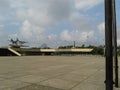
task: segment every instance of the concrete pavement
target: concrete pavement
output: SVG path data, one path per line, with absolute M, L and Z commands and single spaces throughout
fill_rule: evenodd
M 98 56 L 32 56 L 27 56 L 25 57 L 0 57 L 0 90 L 105 90 L 105 86 L 104 82 L 105 78 L 105 61 L 104 57 Z M 115 88 L 114 90 L 120 90 Z M 119 65 L 120 67 L 120 63 L 119 61 Z

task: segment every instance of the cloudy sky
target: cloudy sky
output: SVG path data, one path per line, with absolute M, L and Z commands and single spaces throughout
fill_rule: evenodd
M 14 38 L 12 39 L 18 38 L 22 40 L 27 41 L 28 43 L 31 47 L 35 46 L 39 47 L 44 43 L 51 47 L 56 47 L 62 45 L 67 45 L 72 44 L 73 40 L 74 42 L 75 40 L 77 45 L 83 45 L 81 44 L 89 45 L 87 44 L 97 45 L 104 44 L 104 0 L 0 0 L 0 46 L 8 46 L 10 38 Z M 118 38 L 118 43 L 120 46 L 120 4 L 120 0 L 116 0 L 117 12 L 117 18 Z

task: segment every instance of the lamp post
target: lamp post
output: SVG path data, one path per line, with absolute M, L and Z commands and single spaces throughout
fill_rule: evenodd
M 112 28 L 113 22 L 112 23 L 113 17 L 112 13 L 113 15 L 112 5 L 112 0 L 105 0 L 105 48 L 106 62 L 106 81 L 105 79 L 106 90 L 113 90 L 113 49 L 112 44 L 113 46 L 112 41 L 112 36 L 113 26 Z

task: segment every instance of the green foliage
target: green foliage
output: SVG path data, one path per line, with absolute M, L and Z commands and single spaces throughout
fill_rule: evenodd
M 59 46 L 58 49 L 70 49 L 74 46 L 71 45 L 67 45 L 69 46 Z
M 103 47 L 94 47 L 93 52 L 92 50 L 92 54 L 99 55 L 103 55 L 104 54 L 104 50 Z
M 103 46 L 92 46 L 94 45 L 85 46 L 84 44 L 80 46 L 76 46 L 75 48 L 93 48 L 93 52 L 92 50 L 91 54 L 98 55 L 104 55 L 104 50 Z M 69 49 L 73 47 L 72 45 L 67 45 L 69 46 L 61 46 L 57 49 Z
M 120 45 L 117 47 L 118 51 L 118 56 L 120 56 Z
M 120 49 L 118 52 L 118 56 L 120 56 Z
M 84 48 L 86 46 L 84 44 L 80 47 Z

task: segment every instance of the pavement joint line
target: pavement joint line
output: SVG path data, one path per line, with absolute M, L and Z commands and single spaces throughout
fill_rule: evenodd
M 73 88 L 71 88 L 67 90 L 71 90 L 86 80 L 93 76 L 95 76 L 93 75 L 101 70 L 102 69 L 98 69 L 96 72 L 90 75 L 81 81 L 77 84 L 72 87 Z
M 18 77 L 28 76 L 26 75 L 21 76 L 23 75 L 19 76 L 8 78 L 4 77 L 0 77 L 1 78 L 8 80 L 14 79 Z M 28 74 L 31 75 L 33 74 Z
M 99 86 L 99 83 L 96 82 L 97 81 L 97 78 L 99 80 L 102 77 L 102 80 L 100 80 L 100 83 L 102 87 L 105 84 L 101 82 L 104 82 L 104 78 L 103 75 L 105 72 L 104 72 L 104 61 L 103 61 L 103 57 L 102 60 L 100 60 L 102 58 L 98 59 L 99 57 L 96 59 L 96 55 L 95 58 L 90 58 L 90 59 L 88 57 L 87 58 L 85 57 L 85 58 L 81 58 L 79 59 L 79 57 L 76 58 L 77 60 L 74 59 L 70 59 L 71 62 L 69 62 L 68 60 L 66 61 L 66 58 L 63 58 L 64 59 L 60 58 L 60 60 L 58 58 L 56 59 L 54 58 L 55 59 L 51 58 L 52 62 L 50 62 L 50 60 L 48 61 L 47 58 L 45 58 L 46 61 L 43 61 L 44 60 L 44 58 L 41 58 L 40 61 L 38 61 L 36 62 L 36 61 L 33 61 L 34 59 L 30 58 L 30 62 L 27 59 L 29 59 L 29 58 L 27 58 L 25 60 L 23 60 L 24 58 L 18 59 L 18 58 L 15 58 L 15 59 L 12 58 L 9 59 L 9 58 L 7 58 L 5 60 L 8 59 L 8 62 L 7 61 L 2 61 L 0 60 L 2 63 L 0 63 L 0 67 L 2 68 L 0 69 L 2 71 L 1 74 L 3 73 L 3 74 L 5 73 L 5 76 L 4 75 L 1 75 L 2 77 L 0 77 L 0 82 L 2 83 L 4 80 L 11 80 L 12 81 L 12 80 L 15 80 L 14 78 L 18 79 L 18 83 L 21 83 L 22 82 L 22 80 L 25 81 L 26 84 L 24 84 L 19 86 L 15 86 L 15 88 L 21 88 L 22 87 L 30 85 L 32 83 L 32 84 L 38 84 L 38 85 L 42 85 L 41 83 L 42 81 L 45 81 L 50 79 L 52 80 L 53 79 L 59 78 L 59 75 L 60 77 L 64 77 L 64 78 L 60 78 L 60 79 L 64 79 L 64 78 L 66 79 L 66 81 L 68 80 L 69 81 L 69 78 L 70 78 L 70 81 L 75 79 L 74 78 L 73 79 L 71 79 L 71 75 L 69 76 L 69 74 L 72 74 L 73 76 L 72 77 L 74 77 L 75 76 L 76 79 L 75 80 L 79 81 L 73 85 L 72 85 L 73 89 L 76 89 L 78 87 L 78 90 L 79 90 L 79 86 L 83 85 L 85 83 L 87 84 L 87 83 L 91 85 L 94 85 L 95 83 L 98 84 L 98 85 L 95 86 Z M 56 67 L 54 66 L 55 68 L 51 68 L 51 66 L 56 65 L 57 66 L 57 65 L 63 65 L 61 67 L 65 65 L 68 65 L 68 67 L 60 68 L 58 66 L 57 69 L 55 69 Z M 26 80 L 23 79 L 19 79 L 19 78 L 26 77 L 27 75 L 33 75 L 33 77 L 31 78 L 28 77 L 28 79 L 26 78 Z M 48 66 L 48 71 L 46 71 L 44 72 L 44 70 L 41 70 L 45 68 Z M 40 77 L 43 76 L 43 77 L 47 77 L 42 79 L 40 79 L 38 78 L 38 79 L 36 79 L 37 77 Z M 26 88 L 22 88 L 22 89 L 30 89 L 32 86 L 26 87 Z M 37 75 L 37 77 L 35 78 L 36 79 L 36 81 L 34 80 L 35 82 L 32 81 L 32 79 L 34 79 L 34 76 L 36 76 Z M 42 88 L 42 86 L 38 86 L 38 87 L 37 86 L 33 86 L 33 88 L 37 87 L 37 88 Z M 81 73 L 83 73 L 83 76 L 85 72 L 85 77 L 82 78 L 81 76 L 82 74 Z M 19 65 L 23 65 L 23 67 L 21 67 L 19 66 L 16 68 L 17 65 L 18 63 Z M 33 66 L 36 65 L 35 68 L 31 68 L 31 65 L 33 65 Z M 79 83 L 81 83 L 77 86 L 75 88 L 73 87 Z M 48 87 L 45 87 L 49 89 L 49 85 L 45 84 L 45 86 L 48 86 Z M 10 76 L 7 76 L 8 71 L 10 71 L 10 73 L 8 75 L 10 75 Z M 102 69 L 102 70 L 100 70 L 99 72 L 97 72 L 99 69 Z M 114 88 L 115 90 L 119 90 L 117 88 Z M 3 71 L 4 68 L 4 66 L 6 71 Z M 8 69 L 6 67 L 10 67 L 10 69 L 9 68 Z M 14 73 L 11 72 L 12 71 L 14 70 Z M 93 74 L 94 74 L 93 76 L 89 76 Z M 65 77 L 66 75 L 70 77 Z M 23 70 L 26 70 L 22 73 Z M 29 79 L 31 79 L 31 81 L 29 81 Z M 54 87 L 54 85 L 50 87 Z M 53 64 L 54 61 L 56 62 Z M 76 77 L 77 74 L 78 78 Z M 71 87 L 66 90 L 70 89 Z M 39 65 L 42 65 L 42 66 L 39 66 Z M 31 72 L 28 72 L 28 71 L 31 71 Z M 81 77 L 80 80 L 79 77 Z M 31 83 L 28 83 L 28 82 L 31 82 Z M 64 85 L 63 83 L 60 83 Z M 56 88 L 59 88 L 59 87 L 56 87 Z M 18 59 L 17 61 L 16 59 Z M 92 59 L 94 60 L 92 61 Z M 97 61 L 97 59 L 99 60 Z M 12 60 L 11 62 L 10 60 Z M 21 62 L 20 60 L 22 60 Z M 21 63 L 19 64 L 19 62 Z M 95 62 L 97 62 L 96 64 Z M 8 65 L 6 63 L 8 63 Z M 39 62 L 40 64 L 38 64 Z M 14 64 L 16 65 L 14 66 Z M 45 66 L 43 64 L 45 64 Z M 41 68 L 40 70 L 39 68 Z M 80 70 L 82 70 L 82 72 Z M 96 73 L 95 75 L 94 73 Z M 86 80 L 84 80 L 85 78 Z M 26 82 L 28 80 L 28 82 Z M 12 88 L 10 88 L 11 90 Z M 88 88 L 88 90 L 90 89 Z M 28 65 L 27 62 L 28 62 Z M 35 70 L 35 73 L 34 70 Z M 120 69 L 119 72 L 120 72 Z M 49 68 L 50 67 L 50 69 Z M 14 87 L 13 88 L 14 89 Z M 9 88 L 7 90 L 9 89 Z
M 14 88 L 14 87 L 15 86 L 11 86 L 9 87 L 1 88 L 4 89 Z M 20 83 L 24 83 L 26 82 L 21 82 L 20 80 Z M 13 80 L 11 81 L 15 81 L 17 80 Z M 26 83 L 29 84 L 31 83 Z M 26 86 L 28 86 L 27 84 Z M 23 87 L 25 87 L 24 85 Z M 0 90 L 1 90 L 1 89 L 0 88 Z M 12 89 L 10 89 L 10 90 L 11 90 Z M 15 89 L 15 90 L 16 90 L 17 89 Z
M 33 84 L 35 83 L 26 82 L 18 80 L 15 80 L 11 79 L 14 81 L 18 81 L 24 83 Z
M 10 87 L 2 88 L 5 89 L 14 88 L 12 86 Z M 19 87 L 22 88 L 30 85 L 25 85 L 27 86 Z M 17 89 L 19 89 L 18 87 Z M 29 83 L 28 82 L 28 84 L 29 84 Z M 15 88 L 15 90 L 16 90 L 16 89 Z
M 32 84 L 19 88 L 18 89 L 24 88 L 28 86 L 34 85 L 41 86 L 48 87 L 61 90 L 65 90 L 66 89 L 62 89 L 50 86 L 42 85 L 41 85 L 34 83 L 30 83 Z
M 14 81 L 19 81 L 24 83 L 29 83 L 29 84 L 37 84 L 37 85 L 40 85 L 40 84 L 37 84 L 37 83 L 43 82 L 49 80 L 49 79 L 53 79 L 59 76 L 58 76 L 65 75 L 67 72 L 59 75 L 56 75 L 56 76 L 50 77 L 50 78 L 40 81 L 36 83 L 26 82 L 25 81 L 21 81 L 21 80 L 14 80 Z M 8 80 L 10 80 L 9 78 Z M 66 81 L 68 81 L 67 79 Z M 13 79 L 12 80 L 13 80 Z

